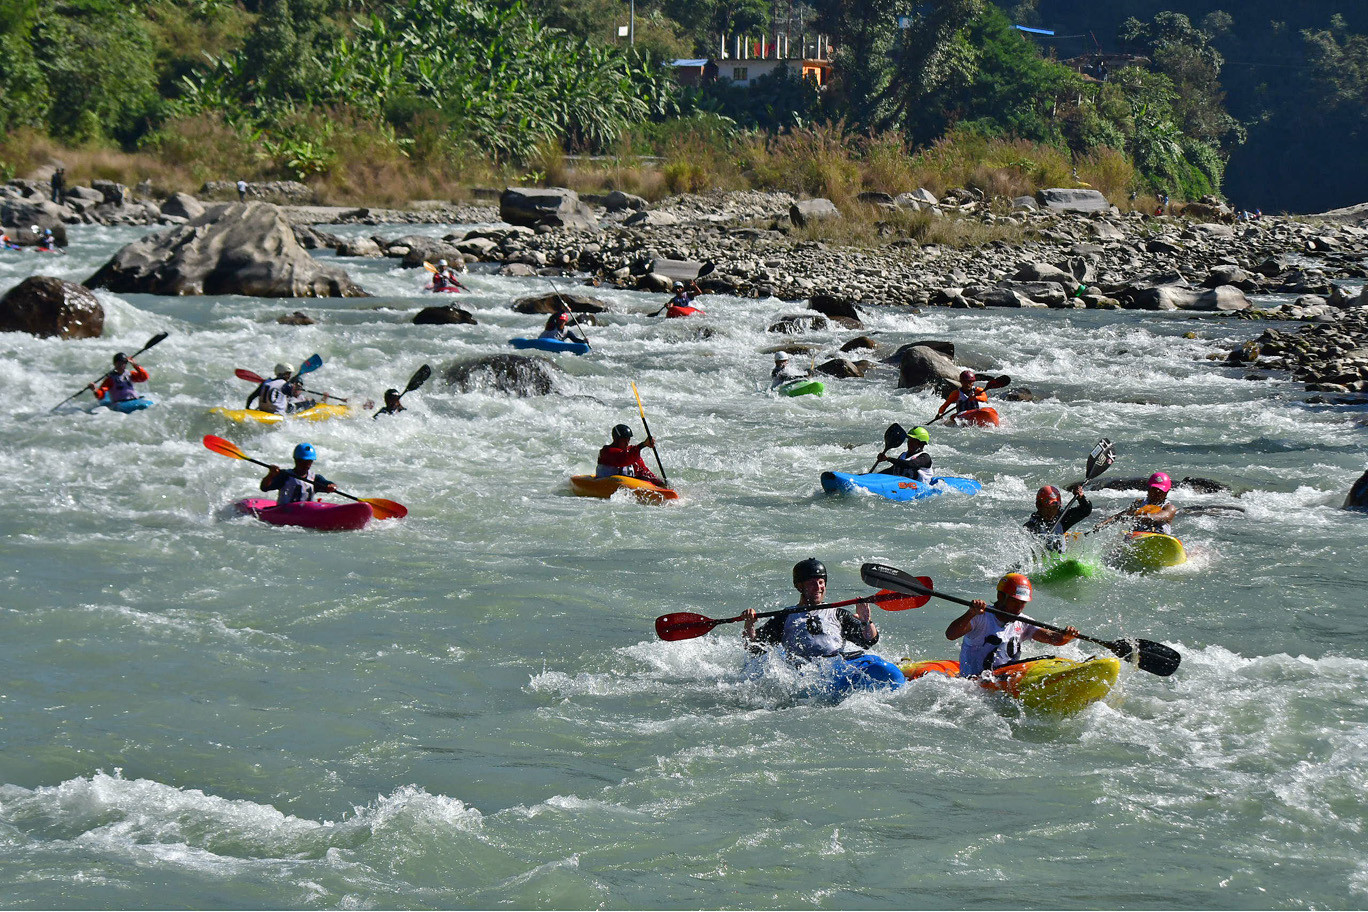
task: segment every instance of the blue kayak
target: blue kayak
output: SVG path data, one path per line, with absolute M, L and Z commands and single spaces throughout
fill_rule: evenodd
M 99 400 L 99 405 L 117 411 L 124 413 L 129 413 L 146 409 L 154 405 L 154 401 L 148 398 L 141 398 L 112 402 L 103 399 Z
M 590 352 L 590 346 L 586 343 L 537 338 L 515 338 L 510 340 L 509 344 L 518 349 L 533 349 L 550 352 L 568 352 L 581 355 Z
M 831 494 L 848 494 L 863 490 L 894 501 L 910 501 L 952 492 L 960 493 L 972 496 L 982 489 L 981 483 L 972 479 L 945 476 L 933 478 L 931 483 L 927 484 L 901 476 L 879 473 L 858 474 L 830 471 L 822 473 L 821 482 L 824 490 Z
M 849 658 L 838 656 L 816 660 L 797 667 L 800 685 L 796 694 L 801 697 L 838 700 L 857 692 L 898 689 L 906 683 L 906 678 L 898 666 L 876 655 L 866 653 Z M 772 655 L 751 656 L 743 671 L 748 678 L 759 678 L 763 676 L 771 661 L 785 662 L 781 650 Z

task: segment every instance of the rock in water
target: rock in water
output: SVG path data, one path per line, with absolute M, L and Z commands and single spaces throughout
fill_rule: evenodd
M 1365 471 L 1352 486 L 1344 504 L 1345 509 L 1368 512 L 1368 471 Z
M 582 203 L 575 191 L 563 188 L 535 188 L 509 187 L 504 190 L 500 198 L 500 218 L 510 224 L 531 227 L 546 226 L 574 229 L 594 229 L 598 227 L 597 220 L 586 204 Z
M 520 298 L 512 304 L 512 309 L 516 312 L 524 314 L 553 314 L 567 309 L 579 314 L 593 314 L 605 312 L 609 309 L 606 302 L 590 297 L 569 292 L 541 294 Z
M 0 332 L 23 332 L 45 337 L 55 336 L 66 339 L 97 338 L 103 333 L 104 311 L 93 294 L 85 287 L 48 276 L 31 276 L 13 288 L 0 299 Z
M 452 364 L 444 372 L 446 381 L 464 393 L 479 392 L 500 392 L 519 397 L 527 397 L 550 394 L 554 387 L 554 372 L 560 369 L 548 359 L 510 354 L 501 354 L 477 358 Z
M 940 380 L 957 381 L 960 371 L 953 361 L 942 353 L 923 345 L 914 345 L 901 354 L 899 388 L 921 388 L 937 384 Z
M 477 321 L 472 314 L 453 305 L 435 306 L 423 308 L 414 318 L 413 323 L 421 325 L 446 325 L 459 324 L 476 325 Z
M 161 295 L 216 295 L 233 294 L 266 297 L 358 297 L 369 296 L 340 268 L 316 260 L 299 244 L 291 227 L 278 208 L 272 204 L 253 202 L 211 208 L 203 215 L 169 231 L 147 236 L 124 247 L 86 282 L 88 286 L 105 288 L 120 293 L 145 293 Z

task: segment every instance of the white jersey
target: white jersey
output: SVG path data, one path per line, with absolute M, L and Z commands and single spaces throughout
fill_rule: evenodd
M 831 656 L 840 653 L 845 643 L 837 610 L 833 608 L 784 616 L 781 642 L 785 650 L 793 657 L 807 659 Z
M 259 409 L 274 414 L 283 414 L 288 410 L 289 397 L 287 391 L 288 383 L 287 379 L 277 378 L 262 382 L 257 405 Z
M 1032 638 L 1038 627 L 1020 620 L 1005 621 L 991 612 L 985 612 L 971 619 L 969 632 L 962 638 L 959 662 L 959 676 L 971 677 L 1001 665 L 1016 661 L 1020 658 L 1022 643 Z

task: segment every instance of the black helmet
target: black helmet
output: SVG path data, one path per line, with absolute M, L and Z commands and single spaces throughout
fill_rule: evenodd
M 118 352 L 113 357 L 113 363 L 117 365 L 118 364 L 128 362 L 128 356 L 123 352 Z
M 612 428 L 611 435 L 614 440 L 621 439 L 629 439 L 633 436 L 633 432 L 631 428 L 624 424 L 618 424 Z
M 795 564 L 793 568 L 793 583 L 795 588 L 800 588 L 804 582 L 814 579 L 827 580 L 827 571 L 823 563 L 815 558 L 809 558 Z

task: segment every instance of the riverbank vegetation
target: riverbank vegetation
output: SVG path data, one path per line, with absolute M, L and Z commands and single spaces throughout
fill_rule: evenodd
M 763 0 L 648 0 L 639 4 L 637 48 L 614 41 L 617 5 L 591 0 L 397 0 L 71 0 L 41 6 L 36 0 L 0 0 L 0 176 L 30 173 L 60 159 L 73 180 L 102 177 L 195 191 L 205 180 L 301 179 L 327 201 L 400 204 L 413 199 L 453 197 L 458 187 L 519 182 L 566 184 L 584 190 L 621 189 L 651 197 L 713 189 L 779 189 L 849 201 L 864 193 L 967 187 L 994 196 L 1016 196 L 1046 185 L 1094 186 L 1119 204 L 1154 193 L 1190 198 L 1221 191 L 1227 162 L 1249 131 L 1224 105 L 1222 36 L 1232 34 L 1231 16 L 1207 15 L 1198 25 L 1174 11 L 1118 23 L 1116 41 L 1137 52 L 1134 65 L 1117 66 L 1102 78 L 1066 67 L 1016 29 L 1005 10 L 984 0 L 939 0 L 914 7 L 904 29 L 890 0 L 817 0 L 808 24 L 837 46 L 833 81 L 820 92 L 809 82 L 782 73 L 745 88 L 724 81 L 682 90 L 657 54 L 708 53 L 718 31 L 759 34 L 774 11 Z M 1311 68 L 1305 81 L 1336 117 L 1361 116 L 1367 40 L 1340 17 L 1303 37 Z M 1013 16 L 1045 16 L 1049 2 L 1013 6 Z

